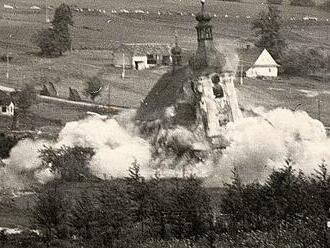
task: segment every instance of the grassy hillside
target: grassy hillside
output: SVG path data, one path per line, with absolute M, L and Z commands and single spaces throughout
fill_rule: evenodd
M 187 51 L 196 50 L 195 18 L 191 14 L 198 12 L 200 8 L 199 1 L 191 0 L 115 0 L 111 1 L 99 0 L 92 1 L 86 0 L 69 0 L 65 2 L 76 8 L 104 9 L 106 13 L 73 11 L 75 24 L 72 28 L 73 45 L 74 51 L 60 58 L 50 59 L 37 57 L 38 50 L 31 42 L 31 37 L 36 31 L 49 26 L 45 21 L 44 0 L 5 0 L 5 4 L 16 6 L 14 10 L 4 9 L 0 21 L 0 55 L 8 52 L 12 54 L 13 60 L 9 67 L 10 79 L 5 79 L 6 69 L 6 64 L 0 61 L 0 84 L 20 88 L 25 83 L 33 84 L 40 88 L 45 80 L 52 81 L 58 89 L 60 96 L 64 98 L 68 97 L 68 87 L 77 88 L 83 99 L 88 100 L 83 94 L 86 78 L 96 75 L 104 81 L 104 89 L 97 102 L 104 104 L 111 104 L 138 107 L 140 102 L 146 95 L 153 85 L 167 69 L 161 68 L 154 70 L 138 71 L 127 70 L 127 76 L 123 81 L 120 77 L 121 70 L 111 66 L 112 54 L 111 50 L 123 42 L 165 42 L 173 44 L 175 31 L 178 32 L 180 45 Z M 250 23 L 253 17 L 261 10 L 267 7 L 260 1 L 245 1 L 241 3 L 237 3 L 214 0 L 207 0 L 207 8 L 212 14 L 216 15 L 213 19 L 215 42 L 218 47 L 232 48 L 253 40 L 254 36 L 250 29 Z M 284 23 L 284 36 L 291 46 L 301 46 L 330 48 L 329 32 L 330 28 L 329 24 L 330 14 L 316 9 L 296 7 L 286 5 L 281 7 Z M 272 86 L 256 81 L 252 81 L 242 87 L 241 91 L 244 99 L 271 107 L 283 105 L 283 100 L 286 96 L 280 94 L 282 90 L 269 90 Z M 51 116 L 64 122 L 75 119 L 80 116 L 81 112 L 70 114 L 70 107 L 58 115 L 61 108 L 47 105 L 41 105 L 34 108 L 34 112 L 45 118 Z M 304 80 L 298 85 L 289 85 L 293 88 L 311 88 L 318 91 L 322 84 L 312 84 L 313 80 Z M 300 101 L 300 96 L 309 100 L 313 99 L 298 91 L 298 97 L 285 106 L 290 107 Z M 63 0 L 48 0 L 49 6 L 55 9 Z M 303 16 L 314 16 L 319 18 L 317 22 L 303 21 Z M 34 5 L 42 7 L 40 11 L 33 11 L 29 8 Z M 306 108 L 312 115 L 317 116 L 315 109 Z M 141 8 L 146 14 L 133 13 Z M 120 9 L 126 9 L 131 13 L 120 13 Z M 48 14 L 52 17 L 54 9 L 50 9 Z M 265 94 L 271 97 L 264 99 Z M 110 13 L 114 9 L 118 13 Z M 254 96 L 252 101 L 250 95 Z M 287 82 L 285 87 L 289 87 Z

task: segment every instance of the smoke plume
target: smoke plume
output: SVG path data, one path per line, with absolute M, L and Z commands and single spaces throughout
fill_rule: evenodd
M 280 108 L 265 113 L 262 109 L 256 109 L 260 116 L 245 118 L 235 123 L 228 123 L 224 134 L 231 144 L 225 149 L 216 166 L 213 175 L 209 178 L 208 183 L 218 185 L 228 181 L 231 176 L 231 170 L 235 167 L 238 169 L 240 176 L 245 182 L 264 181 L 272 170 L 281 168 L 286 164 L 286 160 L 291 162 L 297 171 L 302 170 L 305 174 L 310 174 L 323 162 L 330 163 L 330 152 L 327 148 L 330 144 L 330 139 L 327 138 L 325 129 L 322 123 L 317 120 L 313 119 L 305 112 L 301 111 L 293 112 L 290 110 Z
M 196 142 L 194 137 L 195 133 L 181 127 L 159 132 L 157 141 L 171 148 L 166 153 L 162 146 L 156 147 L 154 143 L 155 139 L 145 140 L 138 135 L 137 128 L 133 123 L 134 113 L 124 113 L 113 118 L 95 116 L 66 124 L 59 134 L 58 138 L 55 142 L 28 139 L 20 141 L 11 151 L 6 168 L 0 168 L 1 187 L 14 186 L 21 189 L 25 182 L 20 175 L 25 173 L 42 184 L 55 178 L 49 167 L 45 168 L 40 165 L 39 151 L 44 145 L 59 148 L 63 145 L 91 147 L 95 152 L 91 162 L 90 168 L 93 174 L 101 178 L 108 177 L 124 177 L 128 175 L 128 170 L 135 159 L 141 166 L 142 176 L 149 177 L 156 173 L 161 176 L 179 176 L 192 174 L 206 178 L 206 184 L 210 186 L 219 186 L 230 181 L 232 168 L 237 168 L 244 182 L 264 181 L 272 170 L 281 168 L 285 165 L 285 161 L 290 160 L 296 170 L 301 170 L 307 174 L 312 173 L 323 161 L 330 163 L 330 139 L 327 138 L 326 131 L 322 123 L 310 117 L 306 112 L 283 109 L 275 109 L 267 112 L 260 107 L 253 110 L 257 116 L 244 118 L 234 123 L 228 123 L 223 130 L 223 136 L 229 141 L 229 145 L 221 152 L 208 151 L 207 142 L 200 141 Z M 197 152 L 207 150 L 207 155 L 202 159 Z

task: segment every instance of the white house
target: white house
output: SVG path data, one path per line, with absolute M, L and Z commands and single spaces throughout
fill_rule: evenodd
M 0 115 L 7 116 L 14 116 L 15 107 L 14 103 L 9 95 L 2 91 L 0 91 Z
M 113 57 L 113 65 L 117 67 L 126 66 L 124 67 L 140 70 L 156 66 L 157 65 L 169 65 L 171 62 L 171 49 L 170 45 L 166 44 L 152 43 L 125 43 L 114 50 Z
M 278 75 L 278 69 L 279 65 L 273 58 L 269 52 L 265 49 L 264 49 L 256 60 L 252 65 L 252 66 L 248 68 L 245 72 L 246 73 L 246 77 L 252 78 L 261 77 L 277 77 Z

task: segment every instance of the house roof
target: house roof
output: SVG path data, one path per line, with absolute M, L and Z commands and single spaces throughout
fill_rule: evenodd
M 251 48 L 249 49 L 242 49 L 238 51 L 240 60 L 240 65 L 243 65 L 243 69 L 246 70 L 252 67 L 276 66 L 279 66 L 266 49 L 255 48 Z
M 6 93 L 5 92 L 0 90 L 0 105 L 2 106 L 6 106 L 10 105 L 11 102 L 13 102 L 12 98 Z
M 264 49 L 254 64 L 254 67 L 267 66 L 279 66 L 268 51 L 265 49 Z
M 123 43 L 122 45 L 118 47 L 115 51 L 116 52 L 126 51 L 133 55 L 138 56 L 144 56 L 148 54 L 169 55 L 167 56 L 171 55 L 171 48 L 169 44 L 151 43 Z

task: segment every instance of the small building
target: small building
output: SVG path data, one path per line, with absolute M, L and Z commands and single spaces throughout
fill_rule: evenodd
M 117 67 L 125 66 L 125 68 L 129 68 L 139 70 L 150 68 L 159 65 L 171 65 L 171 48 L 169 44 L 149 43 L 125 43 L 114 50 L 113 59 L 113 65 Z
M 278 69 L 280 65 L 278 64 L 267 50 L 268 49 L 263 49 L 261 53 L 260 54 L 260 50 L 252 49 L 248 50 L 250 51 L 244 51 L 241 55 L 241 64 L 243 65 L 245 74 L 247 78 L 268 77 L 277 77 L 278 75 Z
M 8 94 L 3 91 L 0 90 L 0 115 L 5 116 L 14 116 L 15 107 L 14 103 L 12 99 Z

